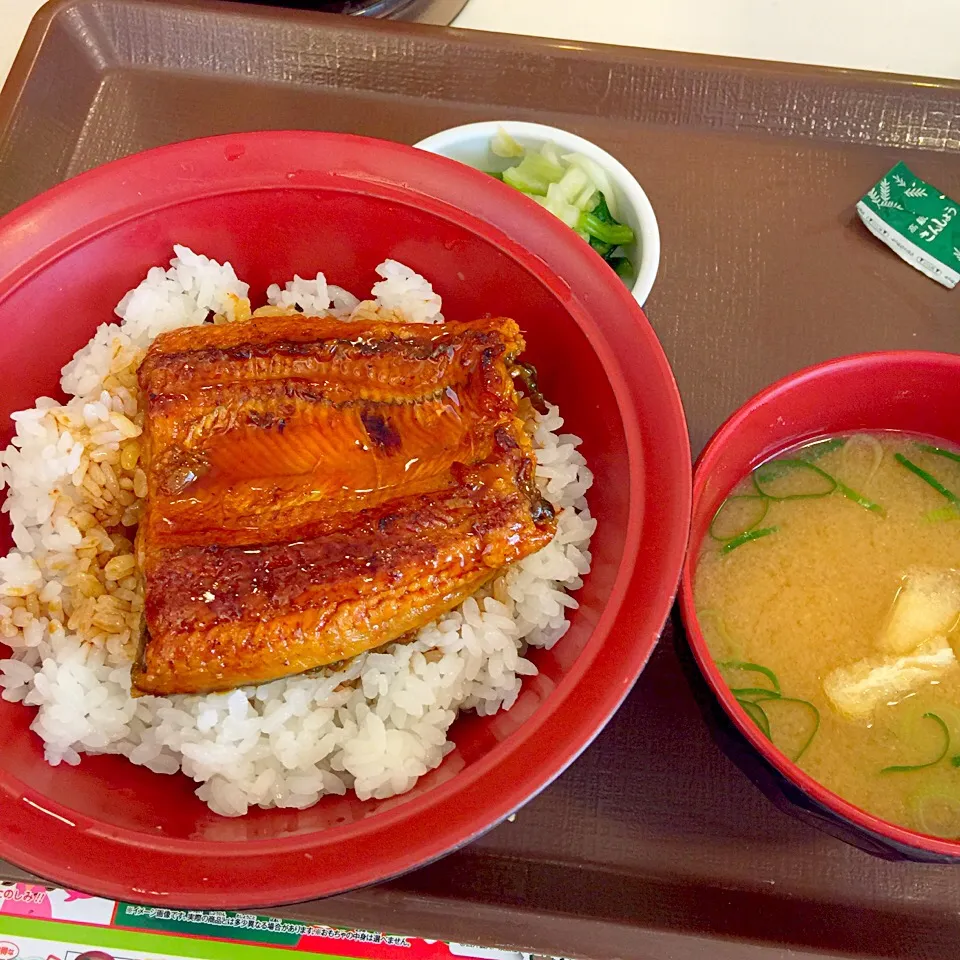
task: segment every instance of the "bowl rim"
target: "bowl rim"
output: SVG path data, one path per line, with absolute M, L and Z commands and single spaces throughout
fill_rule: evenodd
M 863 830 L 903 846 L 934 854 L 960 857 L 960 840 L 949 840 L 901 826 L 869 812 L 830 790 L 803 770 L 768 740 L 732 694 L 708 648 L 699 622 L 693 597 L 693 582 L 701 541 L 695 543 L 692 529 L 681 577 L 678 600 L 687 639 L 700 672 L 727 716 L 758 754 L 791 783 L 837 816 Z M 805 367 L 781 378 L 752 396 L 731 414 L 712 435 L 695 462 L 692 493 L 691 518 L 695 515 L 716 461 L 728 441 L 741 427 L 745 419 L 771 399 L 780 397 L 807 381 L 828 380 L 838 372 L 856 368 L 867 378 L 871 369 L 894 362 L 903 365 L 936 362 L 960 372 L 960 355 L 937 351 L 913 350 L 887 350 L 863 352 L 831 359 Z M 806 439 L 816 439 L 813 435 L 796 437 L 758 452 L 758 459 L 766 460 Z
M 445 156 L 444 150 L 469 137 L 492 137 L 501 126 L 511 135 L 544 141 L 554 140 L 589 156 L 609 172 L 637 215 L 642 241 L 640 262 L 631 292 L 641 307 L 645 304 L 657 276 L 661 253 L 659 226 L 655 213 L 646 193 L 636 177 L 615 157 L 594 142 L 565 129 L 534 122 L 519 120 L 489 120 L 459 125 L 441 130 L 417 142 L 414 147 Z
M 581 654 L 533 716 L 462 772 L 387 811 L 328 829 L 262 840 L 226 841 L 149 837 L 137 830 L 107 825 L 34 791 L 0 768 L 0 854 L 33 872 L 112 897 L 171 906 L 213 907 L 262 906 L 338 893 L 401 874 L 456 849 L 497 824 L 550 783 L 589 745 L 622 702 L 650 657 L 673 602 L 689 528 L 690 452 L 680 394 L 659 341 L 629 292 L 609 270 L 599 271 L 572 243 L 574 235 L 555 217 L 491 178 L 462 164 L 399 144 L 343 134 L 293 130 L 222 135 L 163 146 L 98 167 L 44 193 L 0 220 L 0 300 L 77 244 L 128 221 L 185 201 L 252 190 L 325 188 L 367 191 L 463 224 L 518 263 L 568 309 L 605 369 L 622 419 L 631 474 L 645 485 L 630 492 L 625 548 L 605 609 L 600 613 Z M 647 488 L 651 475 L 632 398 L 642 391 L 628 376 L 598 311 L 579 301 L 567 281 L 496 223 L 512 207 L 526 221 L 537 219 L 547 247 L 604 288 L 606 316 L 615 302 L 619 312 L 637 321 L 615 329 L 648 351 L 670 422 L 664 431 L 676 521 L 657 527 L 662 560 L 655 584 L 657 603 L 632 601 L 630 586 L 640 575 L 636 554 L 649 522 L 637 490 Z M 52 860 L 55 848 L 77 850 L 81 838 L 101 854 L 133 856 L 144 870 L 143 886 L 133 887 L 105 876 L 92 864 Z M 385 829 L 420 817 L 417 850 L 383 854 L 375 842 Z M 284 880 L 280 871 L 263 870 L 241 890 L 225 885 L 224 878 L 248 870 L 252 857 L 297 862 L 296 879 Z M 341 880 L 332 881 L 322 871 L 320 858 L 349 840 L 357 856 Z M 185 861 L 206 863 L 212 884 L 186 888 Z M 414 184 L 382 173 L 415 157 L 420 173 Z M 483 786 L 486 773 L 517 774 L 492 796 Z M 632 616 L 647 626 L 641 635 L 612 628 Z M 157 875 L 157 862 L 174 858 L 178 867 L 172 880 Z M 601 654 L 613 646 L 618 657 L 616 669 L 601 670 Z M 341 170 L 316 161 L 339 150 Z M 177 179 L 157 175 L 171 163 L 179 163 Z M 583 697 L 579 711 L 569 709 L 573 690 Z M 46 835 L 45 844 L 29 844 L 30 836 Z M 17 831 L 3 829 L 18 816 Z M 427 814 L 439 821 L 429 830 Z

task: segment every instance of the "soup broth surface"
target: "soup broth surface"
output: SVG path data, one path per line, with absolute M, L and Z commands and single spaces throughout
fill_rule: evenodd
M 698 615 L 709 649 L 744 708 L 780 749 L 823 785 L 865 810 L 914 830 L 945 837 L 960 837 L 960 632 L 960 499 L 960 450 L 939 440 L 884 432 L 833 438 L 797 448 L 758 468 L 731 492 L 700 549 L 694 589 Z

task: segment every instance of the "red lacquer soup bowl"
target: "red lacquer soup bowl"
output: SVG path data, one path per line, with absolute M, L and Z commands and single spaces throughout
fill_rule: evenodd
M 833 360 L 792 374 L 751 398 L 718 429 L 700 455 L 695 468 L 690 546 L 682 577 L 679 600 L 687 638 L 701 676 L 694 676 L 695 688 L 707 683 L 703 703 L 716 738 L 749 777 L 781 808 L 864 850 L 889 859 L 948 862 L 960 859 L 960 843 L 921 834 L 873 816 L 820 785 L 777 749 L 740 706 L 724 680 L 705 642 L 694 604 L 693 587 L 698 555 L 715 513 L 732 488 L 762 462 L 805 440 L 851 432 L 889 430 L 938 437 L 960 446 L 960 355 L 917 351 L 901 351 L 856 355 Z
M 528 199 L 476 170 L 405 146 L 344 135 L 266 131 L 178 144 L 118 161 L 69 181 L 0 220 L 0 368 L 3 444 L 10 439 L 8 414 L 58 390 L 58 371 L 151 265 L 167 263 L 175 242 L 233 264 L 260 303 L 268 284 L 322 269 L 331 281 L 359 292 L 370 290 L 378 262 L 392 256 L 428 277 L 442 296 L 447 318 L 511 315 L 521 323 L 545 393 L 558 403 L 597 478 L 588 499 L 599 524 L 592 544 L 593 562 L 568 634 L 552 650 L 532 655 L 541 673 L 526 683 L 513 710 L 490 717 L 462 716 L 451 730 L 455 751 L 405 795 L 380 802 L 328 797 L 308 811 L 256 810 L 239 819 L 212 815 L 184 776 L 158 776 L 116 757 L 85 757 L 79 766 L 50 768 L 30 727 L 32 709 L 0 701 L 0 856 L 61 884 L 120 899 L 199 908 L 264 905 L 328 895 L 399 874 L 460 846 L 501 820 L 547 785 L 589 744 L 623 699 L 651 655 L 675 593 L 688 531 L 690 480 L 689 446 L 682 408 L 669 366 L 649 324 L 621 281 L 572 231 Z

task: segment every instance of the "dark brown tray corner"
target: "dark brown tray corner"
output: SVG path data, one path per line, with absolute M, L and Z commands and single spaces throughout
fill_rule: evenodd
M 0 214 L 70 175 L 136 150 L 194 136 L 267 127 L 301 127 L 350 131 L 409 142 L 452 124 L 505 116 L 542 120 L 575 130 L 609 148 L 640 178 L 660 219 L 664 257 L 647 311 L 668 353 L 684 396 L 695 450 L 730 411 L 760 386 L 807 363 L 859 350 L 911 347 L 957 349 L 958 298 L 904 265 L 860 228 L 853 209 L 856 198 L 899 158 L 955 197 L 960 194 L 960 84 L 531 39 L 231 4 L 153 0 L 56 0 L 38 13 L 0 98 Z M 329 900 L 276 910 L 286 916 L 585 958 L 795 958 L 819 956 L 954 958 L 960 955 L 960 875 L 953 869 L 878 861 L 786 817 L 766 801 L 720 752 L 709 737 L 677 656 L 678 628 L 670 623 L 653 660 L 624 706 L 590 749 L 519 816 L 455 855 L 399 880 Z M 14 867 L 0 865 L 0 877 L 23 877 Z

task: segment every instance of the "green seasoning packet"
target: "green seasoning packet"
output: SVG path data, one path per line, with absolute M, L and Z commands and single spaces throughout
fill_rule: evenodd
M 901 161 L 857 203 L 857 213 L 868 229 L 902 258 L 929 277 L 952 289 L 960 279 L 960 205 L 913 174 Z

